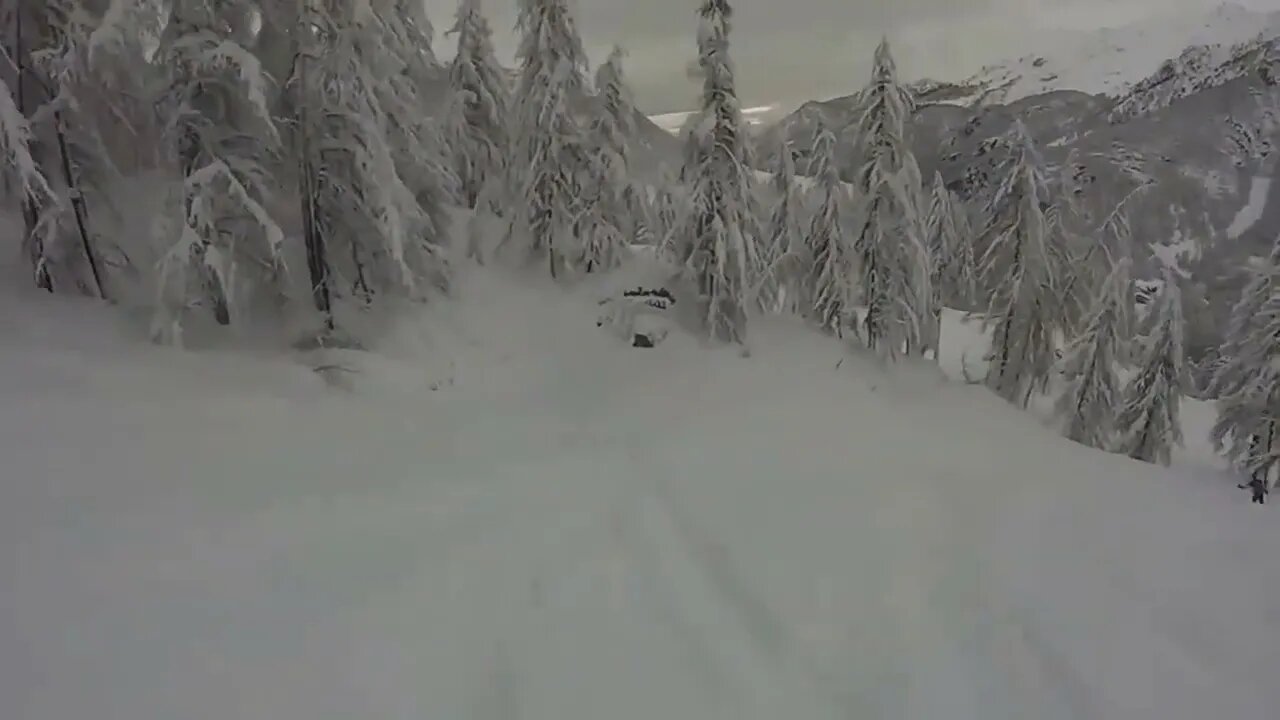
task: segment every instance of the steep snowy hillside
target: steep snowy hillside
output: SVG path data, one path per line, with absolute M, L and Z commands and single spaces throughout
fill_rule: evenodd
M 1127 205 L 1140 277 L 1155 277 L 1153 258 L 1167 258 L 1192 277 L 1187 313 L 1191 328 L 1189 347 L 1196 358 L 1218 344 L 1226 313 L 1238 292 L 1239 270 L 1250 255 L 1265 254 L 1280 231 L 1280 183 L 1274 183 L 1280 127 L 1280 36 L 1223 48 L 1195 47 L 1168 61 L 1118 99 L 1069 89 L 1045 93 L 1002 104 L 963 107 L 949 103 L 923 102 L 912 123 L 912 146 L 925 178 L 940 171 L 945 181 L 978 208 L 997 184 L 1003 158 L 995 141 L 1019 121 L 1026 126 L 1042 151 L 1051 177 L 1063 180 L 1092 224 L 1084 225 L 1088 236 L 1142 180 L 1153 183 Z M 786 132 L 798 154 L 805 157 L 819 120 L 830 127 L 847 128 L 857 117 L 856 96 L 807 105 L 770 132 Z M 847 168 L 854 165 L 852 133 L 846 133 L 839 148 Z M 771 162 L 766 145 L 760 165 Z
M 224 353 L 186 354 L 138 345 L 118 318 L 78 300 L 25 294 L 0 303 L 0 668 L 0 716 L 14 720 L 312 720 L 391 717 L 556 720 L 653 718 L 1003 720 L 1265 718 L 1280 704 L 1274 670 L 1280 660 L 1280 556 L 1272 550 L 1276 518 L 1199 465 L 1166 471 L 1074 446 L 975 387 L 946 381 L 930 366 L 886 372 L 803 328 L 782 322 L 756 325 L 751 359 L 677 335 L 652 350 L 625 349 L 595 327 L 595 297 L 478 270 L 461 280 L 459 296 L 385 337 L 371 353 L 327 357 L 337 389 L 296 359 Z M 975 336 L 952 325 L 948 367 Z
M 1202 52 L 1220 62 L 1229 58 L 1234 45 L 1261 37 L 1270 39 L 1280 35 L 1280 9 L 1267 14 L 1227 3 L 1207 13 L 1174 15 L 1122 26 L 1086 32 L 1061 32 L 1046 40 L 1046 46 L 1036 53 L 989 66 L 960 85 L 969 89 L 969 95 L 950 97 L 949 102 L 1009 103 L 1030 96 L 1061 90 L 1073 90 L 1093 94 L 1121 96 L 1135 84 L 1153 74 L 1165 61 L 1179 56 L 1190 46 L 1207 46 Z

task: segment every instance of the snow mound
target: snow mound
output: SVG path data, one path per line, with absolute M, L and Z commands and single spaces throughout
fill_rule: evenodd
M 109 313 L 82 302 L 24 295 L 0 304 L 0 454 L 0 716 L 17 720 L 301 719 L 398 717 L 650 720 L 654 717 L 764 719 L 1262 718 L 1280 704 L 1273 671 L 1280 657 L 1280 556 L 1271 550 L 1275 518 L 1199 464 L 1164 471 L 1072 445 L 978 388 L 949 379 L 927 361 L 886 370 L 793 322 L 764 319 L 752 326 L 752 358 L 676 332 L 655 351 L 633 352 L 594 327 L 602 278 L 572 290 L 477 270 L 460 281 L 460 296 L 383 334 L 345 390 L 334 389 L 298 357 L 166 352 L 121 335 Z M 981 332 L 951 316 L 944 334 L 946 372 L 981 343 Z M 453 382 L 434 390 L 420 377 L 452 367 Z

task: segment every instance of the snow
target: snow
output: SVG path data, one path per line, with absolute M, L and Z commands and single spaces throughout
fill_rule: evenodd
M 1194 445 L 1167 471 L 1073 445 L 976 386 L 945 378 L 928 363 L 887 370 L 792 322 L 763 320 L 752 327 L 752 357 L 704 345 L 678 329 L 658 348 L 634 350 L 595 325 L 604 280 L 569 291 L 486 269 L 461 276 L 459 297 L 407 318 L 367 353 L 343 355 L 347 389 L 333 388 L 295 356 L 223 351 L 187 353 L 147 346 L 132 322 L 83 301 L 7 291 L 0 308 L 0 579 L 0 716 L 17 720 L 467 718 L 540 720 L 690 718 L 1186 719 L 1270 717 L 1280 698 L 1272 673 L 1280 656 L 1280 566 L 1269 509 L 1251 505 Z M 949 312 L 941 366 L 948 375 L 981 359 L 982 333 Z M 1187 403 L 1188 441 L 1201 443 L 1207 406 Z
M 1244 207 L 1240 209 L 1226 230 L 1228 238 L 1233 240 L 1240 237 L 1262 219 L 1266 206 L 1272 180 L 1268 177 L 1257 176 L 1252 179 L 1248 199 Z
M 1169 242 L 1150 246 L 1152 254 L 1164 265 L 1175 268 L 1184 275 L 1188 273 L 1185 262 L 1194 261 L 1200 259 L 1200 249 L 1194 237 L 1186 234 L 1176 228 Z
M 778 119 L 785 113 L 779 104 L 766 105 L 743 108 L 742 113 L 743 119 L 749 128 L 759 128 Z M 696 111 L 680 111 L 653 115 L 647 117 L 663 130 L 672 135 L 679 135 L 690 117 L 696 114 Z
M 1116 97 L 1153 73 L 1168 59 L 1176 57 L 1192 44 L 1210 46 L 1219 62 L 1228 59 L 1230 46 L 1262 36 L 1268 38 L 1280 36 L 1280 13 L 1272 6 L 1267 13 L 1260 7 L 1245 7 L 1232 3 L 1224 3 L 1210 10 L 1199 12 L 1165 12 L 1127 24 L 1090 30 L 1071 30 L 1056 28 L 1034 34 L 1035 52 L 1015 59 L 987 66 L 964 82 L 977 86 L 984 102 L 1008 103 L 1038 94 L 1060 90 L 1073 90 Z M 956 104 L 966 104 L 974 98 L 953 99 Z

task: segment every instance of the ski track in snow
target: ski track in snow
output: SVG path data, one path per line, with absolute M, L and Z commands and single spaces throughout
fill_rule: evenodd
M 210 403 L 203 389 L 113 396 L 113 403 L 75 402 L 101 376 L 114 387 L 158 381 L 153 368 L 74 351 L 23 360 L 29 379 L 52 367 L 59 382 L 34 385 L 0 373 L 0 396 L 23 413 L 0 413 L 9 479 L 0 492 L 0 714 L 18 720 L 457 718 L 464 720 L 879 719 L 1013 720 L 1262 718 L 1279 698 L 1270 686 L 1280 617 L 1260 616 L 1276 574 L 1243 525 L 1229 528 L 1166 496 L 1143 497 L 1145 485 L 1046 435 L 974 388 L 947 386 L 928 368 L 896 377 L 851 358 L 837 371 L 840 349 L 802 330 L 765 327 L 758 356 L 746 360 L 677 334 L 654 351 L 629 351 L 594 329 L 591 304 L 572 296 L 486 285 L 481 278 L 451 325 L 467 330 L 455 352 L 461 385 L 428 395 L 324 398 L 303 382 L 294 395 L 232 394 Z M 226 363 L 227 358 L 165 357 L 174 378 Z M 1196 578 L 1244 587 L 1240 598 L 1195 593 Z M 1107 515 L 1090 503 L 1105 492 L 1128 511 Z M 1067 482 L 1035 479 L 1058 464 L 1075 469 Z M 1174 520 L 1184 546 L 1156 554 Z M 900 452 L 905 427 L 930 442 Z M 54 438 L 77 438 L 67 451 L 45 456 Z M 1246 552 L 1252 576 L 1231 569 L 1236 551 Z M 1011 464 L 1007 452 L 1029 442 L 1035 450 Z

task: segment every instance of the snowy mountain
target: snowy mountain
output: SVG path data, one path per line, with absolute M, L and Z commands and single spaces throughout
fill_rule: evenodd
M 1100 221 L 1143 179 L 1155 184 L 1130 202 L 1139 277 L 1155 277 L 1154 258 L 1171 261 L 1193 280 L 1187 315 L 1193 329 L 1190 346 L 1195 356 L 1212 347 L 1238 285 L 1238 271 L 1247 257 L 1264 252 L 1280 231 L 1280 183 L 1270 182 L 1276 171 L 1275 141 L 1280 125 L 1280 14 L 1260 15 L 1234 8 L 1221 8 L 1205 23 L 1219 38 L 1242 26 L 1245 18 L 1272 23 L 1267 32 L 1235 45 L 1194 46 L 1154 64 L 1150 76 L 1132 78 L 1127 90 L 1111 96 L 1064 88 L 1001 103 L 988 100 L 973 107 L 958 103 L 962 88 L 932 82 L 917 88 L 924 91 L 914 125 L 914 151 L 926 178 L 940 170 L 948 184 L 976 204 L 985 199 L 1003 156 L 992 151 L 994 141 L 1021 119 L 1042 149 L 1054 177 L 1066 177 L 1084 212 Z M 773 129 L 786 132 L 802 155 L 808 150 L 817 121 L 836 128 L 846 127 L 856 118 L 856 95 L 807 104 Z M 846 136 L 841 149 L 850 164 L 852 150 Z M 767 147 L 761 163 L 769 162 Z M 1095 90 L 1103 86 L 1081 82 Z
M 1236 45 L 1258 39 L 1270 39 L 1280 36 L 1280 9 L 1269 13 L 1257 12 L 1228 2 L 1206 13 L 1169 14 L 1155 19 L 1099 30 L 1055 32 L 1045 39 L 1045 47 L 1038 52 L 988 66 L 963 82 L 943 85 L 945 92 L 930 99 L 961 104 L 1007 104 L 1024 98 L 1061 90 L 1070 90 L 1112 97 L 1124 95 L 1136 84 L 1155 73 L 1170 59 L 1181 56 L 1188 47 L 1199 46 L 1193 53 L 1204 65 L 1216 65 L 1230 58 Z
M 457 297 L 403 318 L 362 352 L 310 354 L 170 351 L 141 344 L 127 318 L 82 299 L 6 290 L 0 306 L 0 579 L 0 715 L 15 720 L 298 719 L 406 717 L 549 720 L 732 718 L 740 720 L 1120 718 L 1144 720 L 1269 717 L 1278 703 L 1280 554 L 1274 553 L 1275 514 L 1258 510 L 1208 463 L 1203 406 L 1187 407 L 1189 449 L 1170 471 L 1074 445 L 985 392 L 924 366 L 886 369 L 793 322 L 755 325 L 752 359 L 677 334 L 656 349 L 632 350 L 594 327 L 598 285 L 575 290 L 481 268 L 459 279 Z M 982 335 L 950 317 L 943 365 L 951 373 L 980 356 Z

